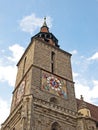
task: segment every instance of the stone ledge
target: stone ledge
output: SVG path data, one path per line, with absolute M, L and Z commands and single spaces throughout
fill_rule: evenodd
M 34 98 L 34 104 L 35 104 L 44 108 L 50 109 L 57 112 L 58 113 L 62 113 L 62 114 L 70 116 L 74 118 L 77 118 L 78 114 L 78 113 L 71 110 L 65 108 L 57 105 L 58 104 L 54 104 L 50 102 L 49 102 L 36 98 Z

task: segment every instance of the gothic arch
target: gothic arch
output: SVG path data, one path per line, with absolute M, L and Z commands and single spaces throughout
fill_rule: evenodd
M 51 129 L 52 130 L 61 130 L 61 126 L 56 122 L 54 122 L 53 124 L 52 122 Z

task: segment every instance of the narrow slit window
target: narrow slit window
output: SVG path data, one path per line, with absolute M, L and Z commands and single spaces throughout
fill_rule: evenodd
M 54 73 L 54 62 L 55 58 L 55 54 L 52 50 L 51 57 L 51 72 Z
M 51 57 L 52 62 L 54 59 L 55 54 L 52 50 Z
M 53 74 L 54 72 L 54 65 L 55 64 L 51 63 L 51 70 Z

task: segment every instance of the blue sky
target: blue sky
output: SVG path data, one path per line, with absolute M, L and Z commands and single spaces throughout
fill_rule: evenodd
M 98 49 L 98 0 L 63 0 L 59 1 L 55 0 L 32 0 L 16 1 L 10 0 L 4 1 L 6 0 L 0 0 L 0 124 L 5 120 L 9 112 L 12 93 L 14 86 L 15 82 L 15 78 L 17 70 L 16 65 L 19 59 L 28 45 L 32 36 L 39 32 L 41 25 L 42 25 L 44 16 L 48 17 L 47 18 L 47 23 L 50 28 L 50 32 L 51 32 L 56 36 L 59 41 L 60 47 L 66 51 L 72 53 L 72 64 L 73 76 L 75 83 L 75 87 L 76 97 L 79 98 L 81 94 L 84 96 L 85 101 L 98 105 L 98 93 L 97 95 L 98 87 Z

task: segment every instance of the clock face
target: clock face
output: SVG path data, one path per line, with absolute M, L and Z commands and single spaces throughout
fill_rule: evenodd
M 58 96 L 65 98 L 67 98 L 67 93 L 66 80 L 63 79 L 55 75 L 51 74 L 47 72 L 44 72 L 43 70 L 42 75 L 42 86 L 41 87 L 42 89 L 47 91 Z
M 23 81 L 18 88 L 17 93 L 17 101 L 15 102 L 19 102 L 21 99 L 24 93 L 25 83 L 25 81 Z
M 60 90 L 62 87 L 62 85 L 59 79 L 52 76 L 49 76 L 47 79 L 47 85 L 56 91 L 60 91 Z

